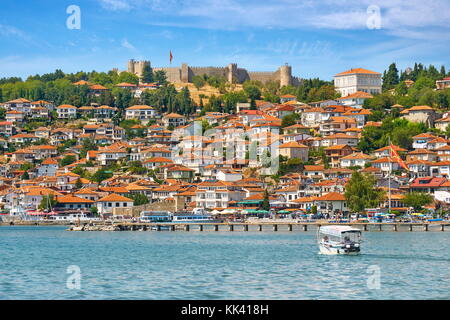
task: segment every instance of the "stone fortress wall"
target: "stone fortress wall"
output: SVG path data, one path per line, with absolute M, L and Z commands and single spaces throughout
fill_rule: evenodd
M 280 86 L 289 85 L 299 85 L 302 79 L 292 76 L 292 67 L 286 64 L 280 67 L 274 72 L 261 72 L 249 71 L 246 69 L 238 68 L 237 64 L 232 63 L 225 67 L 192 67 L 185 63 L 184 63 L 179 67 L 161 67 L 163 68 L 154 67 L 153 70 L 157 71 L 161 70 L 166 72 L 167 79 L 171 82 L 182 83 L 192 82 L 193 77 L 199 75 L 216 76 L 226 78 L 229 83 L 242 83 L 247 80 L 256 80 L 264 83 L 270 81 L 279 81 Z M 129 60 L 127 71 L 140 76 L 145 65 L 150 65 L 150 61 L 141 61 Z

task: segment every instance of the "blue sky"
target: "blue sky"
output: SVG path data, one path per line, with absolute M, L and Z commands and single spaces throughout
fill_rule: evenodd
M 169 66 L 169 49 L 175 57 L 171 65 L 178 66 L 184 62 L 192 66 L 224 66 L 232 62 L 254 71 L 272 71 L 287 62 L 292 66 L 294 75 L 305 78 L 316 77 L 330 81 L 334 74 L 355 67 L 361 67 L 381 72 L 392 62 L 396 62 L 399 69 L 404 69 L 417 61 L 426 64 L 445 65 L 450 68 L 450 0 L 408 0 L 320 0 L 268 0 L 264 1 L 210 0 L 49 0 L 32 1 L 0 0 L 0 77 L 11 76 L 26 77 L 31 74 L 51 72 L 58 68 L 66 72 L 87 71 L 107 71 L 113 68 L 125 69 L 129 58 L 150 60 L 153 66 Z M 69 30 L 65 24 L 69 16 L 65 11 L 69 5 L 78 5 L 81 11 L 81 29 Z M 380 13 L 380 20 L 373 19 L 376 14 L 377 7 Z M 372 28 L 374 21 L 380 21 L 379 28 Z

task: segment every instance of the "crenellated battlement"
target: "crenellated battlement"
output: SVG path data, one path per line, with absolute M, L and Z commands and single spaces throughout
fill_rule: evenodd
M 224 67 L 210 66 L 203 67 L 201 66 L 190 66 L 184 62 L 180 67 L 166 67 L 152 68 L 156 71 L 161 70 L 166 72 L 168 81 L 173 82 L 192 82 L 193 76 L 201 75 L 225 77 L 229 83 L 233 82 L 242 83 L 247 80 L 255 80 L 263 82 L 272 81 L 279 81 L 281 87 L 282 86 L 292 84 L 297 84 L 301 82 L 300 78 L 292 76 L 292 68 L 287 64 L 280 66 L 277 70 L 272 72 L 268 71 L 249 71 L 243 68 L 238 68 L 237 63 L 231 63 Z M 128 71 L 142 77 L 142 71 L 146 64 L 150 65 L 150 61 L 136 61 L 132 59 L 128 61 Z

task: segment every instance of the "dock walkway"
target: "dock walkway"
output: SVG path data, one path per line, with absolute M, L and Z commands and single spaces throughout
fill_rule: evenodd
M 256 222 L 258 223 L 238 222 L 206 223 L 197 223 L 193 222 L 185 223 L 139 223 L 119 222 L 107 224 L 102 223 L 84 224 L 69 227 L 68 231 L 187 231 L 217 231 L 242 231 L 246 232 L 251 231 L 266 231 L 270 230 L 275 231 L 300 231 L 317 230 L 318 227 L 328 225 L 344 225 L 356 227 L 364 231 L 445 231 L 446 227 L 450 226 L 450 221 L 428 223 L 426 222 L 420 223 L 399 222 L 391 223 L 338 223 L 316 222 L 299 222 L 295 223 L 289 222 Z

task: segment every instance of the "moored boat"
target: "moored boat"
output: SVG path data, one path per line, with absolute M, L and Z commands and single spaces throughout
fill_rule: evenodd
M 337 225 L 328 225 L 319 227 L 317 233 L 317 239 L 319 247 L 320 253 L 330 255 L 338 254 L 351 255 L 356 255 L 360 253 L 361 234 L 360 230 L 349 226 Z

